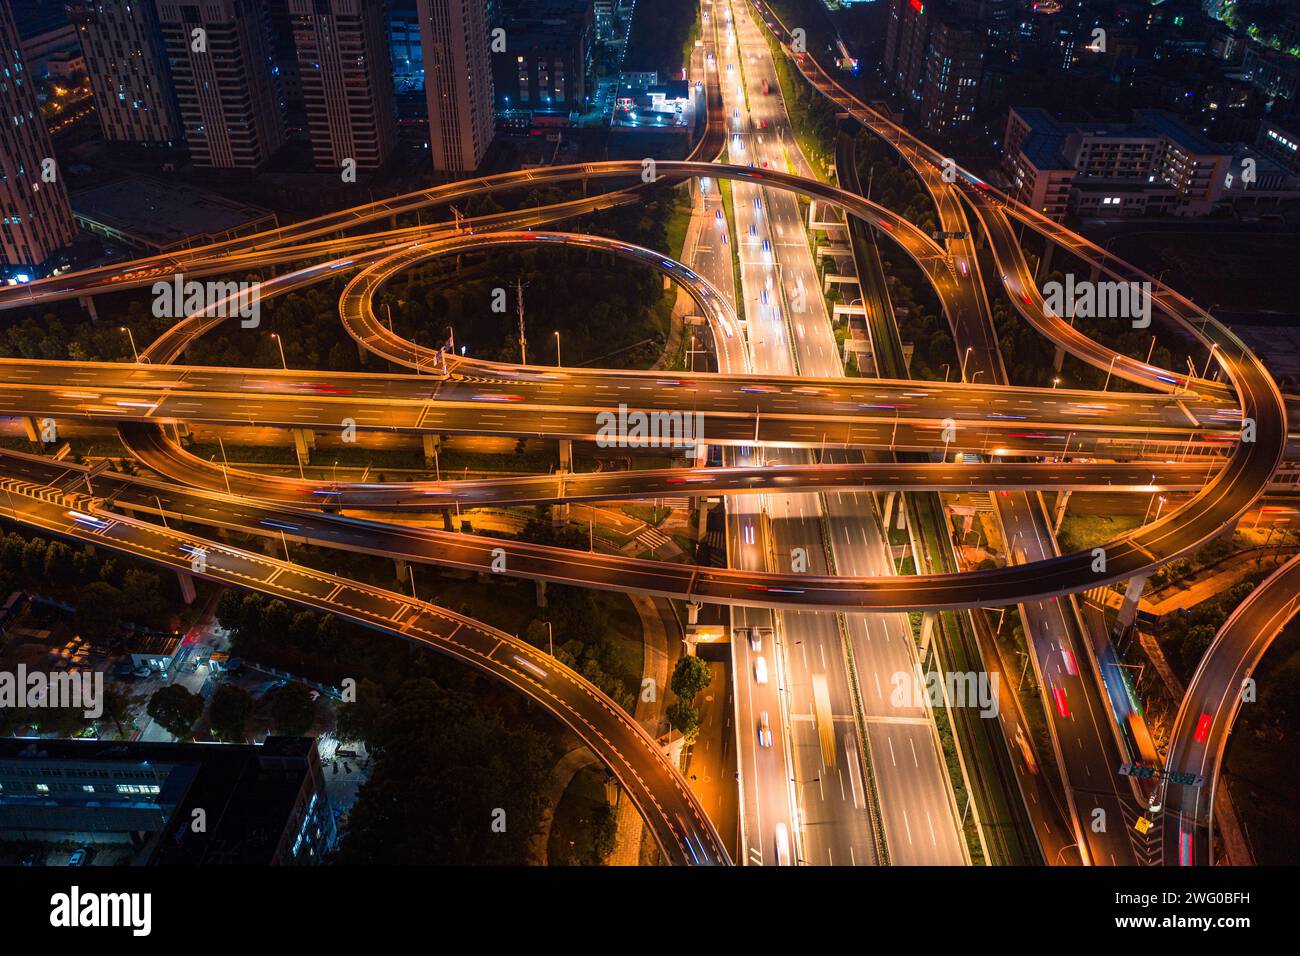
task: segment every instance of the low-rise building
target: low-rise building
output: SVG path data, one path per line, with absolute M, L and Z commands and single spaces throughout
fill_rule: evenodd
M 236 201 L 214 193 L 188 186 L 140 177 L 132 177 L 78 192 L 73 199 L 73 215 L 80 226 L 109 240 L 143 251 L 159 253 L 221 241 L 273 228 L 278 224 L 274 213 L 264 208 Z
M 1003 169 L 1017 198 L 1059 221 L 1067 211 L 1083 216 L 1119 217 L 1151 214 L 1185 216 L 1206 216 L 1223 200 L 1234 149 L 1215 143 L 1160 110 L 1136 110 L 1132 121 L 1113 123 L 1061 123 L 1042 109 L 1012 108 L 1009 114 L 1004 139 Z
M 289 865 L 319 862 L 334 844 L 336 834 L 315 738 L 270 737 L 261 745 L 217 745 L 60 739 L 0 739 L 0 839 L 129 846 L 133 865 Z M 191 826 L 197 811 L 204 813 L 205 827 L 200 831 Z

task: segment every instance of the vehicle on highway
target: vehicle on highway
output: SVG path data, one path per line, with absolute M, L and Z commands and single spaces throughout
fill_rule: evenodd
M 786 825 L 782 822 L 778 822 L 775 827 L 775 838 L 776 866 L 790 866 L 790 853 L 788 831 Z
M 758 724 L 758 738 L 760 746 L 767 748 L 771 748 L 773 744 L 773 738 L 769 718 L 767 710 L 760 713 Z
M 68 860 L 67 866 L 82 866 L 88 864 L 90 852 L 87 847 L 79 847 L 73 851 Z
M 1015 741 L 1025 763 L 1027 772 L 1031 774 L 1038 774 L 1038 768 L 1036 760 L 1027 740 L 1023 727 L 1017 725 L 1015 736 Z
M 1207 740 L 1213 721 L 1213 715 L 1208 712 L 1203 712 L 1199 719 L 1194 732 L 1194 738 L 1198 743 L 1203 743 Z
M 755 682 L 760 685 L 766 685 L 768 682 L 768 671 L 766 661 L 764 657 L 760 656 L 755 659 L 754 670 Z
M 1066 718 L 1070 717 L 1070 712 L 1064 689 L 1053 685 L 1052 690 L 1056 711 L 1061 718 Z

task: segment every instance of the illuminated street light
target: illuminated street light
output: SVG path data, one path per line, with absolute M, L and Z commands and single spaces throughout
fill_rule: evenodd
M 271 338 L 275 340 L 279 349 L 279 353 L 282 361 L 283 370 L 288 371 L 287 360 L 286 360 L 281 338 L 275 333 L 271 333 Z
M 136 347 L 131 329 L 125 326 L 120 326 L 119 330 L 126 333 L 128 337 L 133 356 L 133 360 L 137 365 L 140 362 L 139 355 Z

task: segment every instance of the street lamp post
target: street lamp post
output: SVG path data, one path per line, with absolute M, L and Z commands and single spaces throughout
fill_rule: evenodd
M 1209 367 L 1213 359 L 1215 353 L 1220 343 L 1214 342 L 1212 346 L 1206 362 L 1204 370 L 1201 376 L 1204 380 L 1208 374 Z
M 140 361 L 139 356 L 134 339 L 132 331 L 129 327 L 121 326 L 119 330 L 125 332 L 128 337 L 133 357 L 133 361 L 138 365 Z
M 973 350 L 973 346 L 969 346 L 966 350 L 963 356 L 960 369 L 962 382 L 966 382 L 966 372 L 967 362 L 971 353 Z
M 282 362 L 282 366 L 285 371 L 288 371 L 287 362 L 281 338 L 278 334 L 272 333 L 270 337 L 276 341 Z
M 1107 375 L 1103 387 L 1103 391 L 1108 391 L 1108 386 L 1115 363 L 1118 357 L 1118 352 L 1112 358 L 1108 368 Z M 1154 346 L 1154 336 L 1152 342 Z
M 560 334 L 557 329 L 554 333 L 556 344 L 556 360 L 557 368 L 562 368 L 561 355 L 561 349 Z

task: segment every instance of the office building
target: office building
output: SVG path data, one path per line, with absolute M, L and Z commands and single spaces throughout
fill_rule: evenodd
M 434 169 L 442 171 L 464 173 L 474 171 L 485 156 L 494 131 L 493 99 L 487 7 L 484 0 L 418 0 L 421 47 L 424 63 L 426 99 L 428 108 L 429 144 Z
M 492 53 L 494 88 L 497 106 L 508 109 L 573 110 L 582 108 L 587 91 L 587 76 L 591 68 L 594 31 L 594 14 L 591 0 L 541 0 L 525 3 L 517 1 L 503 8 L 509 26 L 506 32 L 506 50 Z
M 58 264 L 56 254 L 74 240 L 76 232 L 64 183 L 56 164 L 51 141 L 39 109 L 36 93 L 21 54 L 18 32 L 7 4 L 0 4 L 0 268 L 8 281 L 26 281 L 48 275 Z
M 201 4 L 176 0 L 155 0 L 179 108 L 193 163 L 199 167 L 252 170 L 263 166 L 284 142 L 284 131 L 280 91 L 270 35 L 269 8 L 259 0 L 205 0 Z
M 128 0 L 81 0 L 66 4 L 68 16 L 77 30 L 103 135 L 107 141 L 170 146 L 183 138 L 155 9 L 150 4 Z
M 395 119 L 392 72 L 389 57 L 386 19 L 382 5 L 364 0 L 289 0 L 292 29 L 315 165 L 322 169 L 342 169 L 349 159 L 355 161 L 355 169 L 376 169 L 388 158 L 395 143 Z
M 110 852 L 133 865 L 285 865 L 318 863 L 334 844 L 335 830 L 315 738 L 271 737 L 260 745 L 214 745 L 128 741 L 6 738 L 0 741 L 0 839 L 54 845 L 71 843 Z M 203 830 L 192 827 L 196 811 L 203 813 Z

